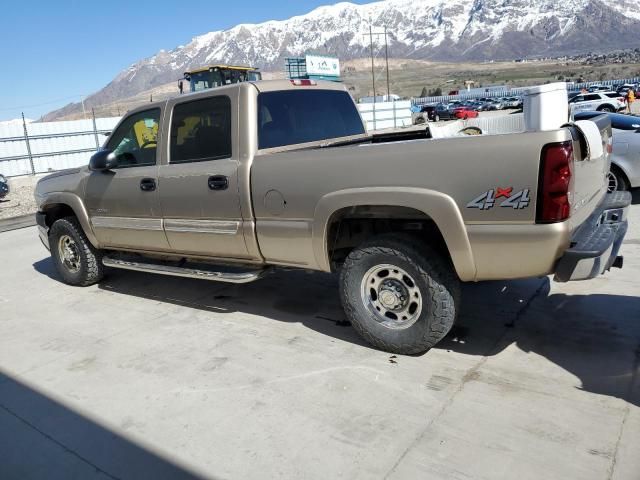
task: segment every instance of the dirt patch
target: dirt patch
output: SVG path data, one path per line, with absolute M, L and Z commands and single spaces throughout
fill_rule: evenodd
M 36 212 L 36 207 L 35 200 L 33 195 L 35 186 L 35 179 L 9 179 L 10 193 L 4 199 L 0 200 L 0 219 L 11 218 L 34 213 Z

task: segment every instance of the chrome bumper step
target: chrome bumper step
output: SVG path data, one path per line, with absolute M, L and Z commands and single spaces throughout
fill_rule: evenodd
M 190 278 L 204 279 L 215 281 L 240 284 L 252 282 L 259 279 L 271 269 L 265 268 L 250 270 L 240 270 L 236 268 L 229 268 L 228 271 L 215 270 L 206 268 L 197 268 L 171 265 L 156 263 L 147 263 L 121 259 L 105 256 L 102 260 L 103 266 L 136 271 Z

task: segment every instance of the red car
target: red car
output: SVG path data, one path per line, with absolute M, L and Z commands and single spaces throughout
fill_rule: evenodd
M 476 118 L 479 116 L 479 112 L 475 110 L 465 107 L 458 107 L 453 110 L 453 116 L 456 118 L 465 120 L 469 118 Z

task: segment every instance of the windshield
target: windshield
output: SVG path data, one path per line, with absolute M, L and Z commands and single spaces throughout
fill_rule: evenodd
M 192 92 L 199 91 L 206 89 L 239 82 L 262 80 L 261 73 L 256 71 L 249 71 L 242 69 L 219 69 L 217 68 L 213 71 L 207 71 L 192 73 L 190 77 L 190 86 Z
M 611 113 L 607 114 L 611 121 L 612 128 L 620 130 L 636 130 L 640 128 L 640 117 L 638 116 Z M 582 112 L 576 114 L 574 117 L 575 120 L 585 120 L 593 118 L 602 114 L 602 112 Z
M 192 73 L 190 79 L 190 86 L 192 92 L 199 91 L 210 88 L 217 87 L 223 85 L 222 74 L 218 71 L 205 71 L 203 72 Z

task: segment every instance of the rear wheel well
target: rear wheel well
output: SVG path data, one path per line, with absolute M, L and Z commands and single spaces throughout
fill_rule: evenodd
M 437 252 L 442 254 L 447 261 L 451 262 L 451 257 L 442 234 L 434 221 L 423 212 L 409 207 L 393 206 L 364 205 L 360 206 L 343 208 L 332 215 L 328 223 L 327 236 L 327 248 L 332 270 L 338 270 L 352 250 L 371 238 L 378 235 L 393 233 L 402 233 L 411 235 L 421 242 L 428 245 Z
M 601 104 L 597 109 L 597 111 L 602 111 L 606 109 L 611 110 L 609 111 L 615 112 L 616 109 L 610 104 Z
M 614 172 L 617 176 L 619 176 L 624 183 L 625 188 L 630 188 L 630 183 L 628 178 L 625 172 L 617 164 L 613 163 L 611 163 L 610 168 L 610 170 Z
M 65 204 L 51 204 L 53 205 L 48 205 L 42 209 L 42 213 L 44 213 L 46 217 L 46 226 L 51 227 L 55 221 L 61 218 L 68 217 L 76 217 L 75 213 L 71 207 Z

